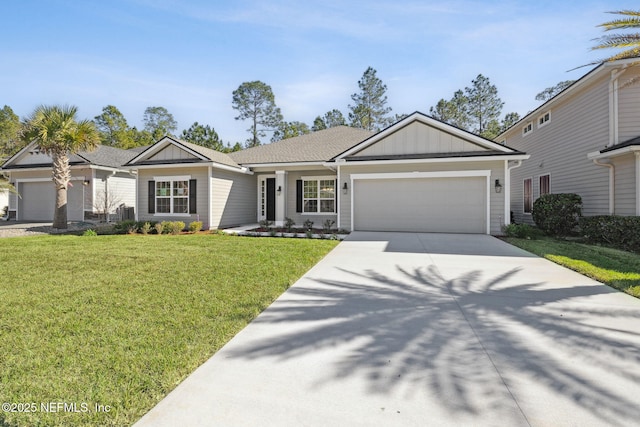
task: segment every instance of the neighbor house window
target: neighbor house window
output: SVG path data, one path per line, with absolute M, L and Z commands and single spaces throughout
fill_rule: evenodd
M 550 175 L 546 174 L 548 175 L 543 175 L 539 177 L 539 182 L 540 196 L 551 193 L 550 192 Z
M 303 195 L 302 200 L 304 213 L 335 213 L 335 179 L 303 179 Z
M 529 178 L 524 180 L 523 191 L 523 213 L 532 213 L 532 180 L 533 179 Z
M 541 115 L 538 119 L 538 127 L 541 127 L 547 124 L 550 120 L 550 111 L 547 111 L 547 112 Z
M 529 122 L 523 127 L 522 132 L 523 136 L 528 135 L 532 130 L 532 122 Z
M 149 214 L 186 216 L 197 213 L 197 179 L 191 179 L 191 176 L 162 176 L 160 177 L 153 177 L 153 180 L 147 181 L 148 187 L 148 200 L 147 211 Z

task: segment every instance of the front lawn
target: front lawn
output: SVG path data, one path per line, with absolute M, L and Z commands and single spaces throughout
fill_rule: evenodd
M 523 249 L 571 269 L 636 297 L 640 297 L 640 255 L 626 251 L 545 237 L 537 240 L 530 240 L 514 238 L 503 238 L 508 242 Z
M 251 238 L 211 235 L 166 236 L 52 236 L 0 239 L 0 401 L 16 404 L 0 409 L 0 426 L 115 426 L 130 425 L 141 417 L 196 368 L 211 356 L 338 243 L 326 240 Z

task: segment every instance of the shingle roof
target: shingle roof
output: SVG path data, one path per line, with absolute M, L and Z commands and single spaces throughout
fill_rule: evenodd
M 195 144 L 184 141 L 178 139 L 172 138 L 173 140 L 198 153 L 210 160 L 216 163 L 239 168 L 239 164 L 234 161 L 228 154 L 217 151 Z
M 239 164 L 253 164 L 327 161 L 357 144 L 374 134 L 370 131 L 344 126 L 339 126 L 304 135 L 236 152 L 230 153 L 229 157 Z
M 624 142 L 620 143 L 604 149 L 599 152 L 603 153 L 617 150 L 618 149 L 636 145 L 640 145 L 640 136 L 633 138 Z
M 83 151 L 76 153 L 81 157 L 87 160 L 87 162 L 95 165 L 118 168 L 125 164 L 138 154 L 132 150 L 125 150 L 113 147 L 103 145 L 99 145 L 94 151 Z

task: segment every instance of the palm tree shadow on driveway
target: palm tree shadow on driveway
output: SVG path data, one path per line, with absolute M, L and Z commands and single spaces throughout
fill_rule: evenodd
M 640 375 L 636 369 L 640 362 L 640 335 L 634 327 L 640 320 L 640 311 L 634 307 L 615 307 L 580 303 L 586 298 L 610 292 L 603 286 L 584 285 L 557 289 L 541 283 L 516 282 L 522 270 L 514 268 L 486 279 L 480 270 L 470 270 L 451 280 L 446 280 L 435 265 L 408 270 L 396 265 L 396 274 L 388 275 L 373 270 L 357 271 L 341 270 L 337 280 L 315 278 L 299 283 L 254 321 L 259 325 L 284 324 L 291 325 L 268 339 L 256 339 L 232 350 L 229 356 L 253 360 L 268 357 L 286 361 L 314 352 L 346 346 L 350 349 L 332 360 L 329 374 L 317 380 L 316 386 L 357 376 L 363 378 L 370 394 L 399 392 L 410 395 L 420 390 L 437 399 L 440 406 L 452 413 L 478 414 L 484 411 L 496 411 L 515 401 L 526 415 L 530 405 L 536 405 L 536 392 L 561 395 L 592 418 L 611 425 L 627 425 L 640 419 L 637 396 L 640 391 Z

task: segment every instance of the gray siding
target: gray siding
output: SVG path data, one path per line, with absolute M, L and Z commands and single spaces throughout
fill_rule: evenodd
M 621 82 L 618 92 L 619 96 L 619 142 L 621 143 L 636 137 L 640 136 L 640 85 L 637 81 L 633 84 L 626 84 L 630 78 L 640 78 L 640 71 L 637 66 L 629 69 L 622 75 Z
M 534 199 L 539 193 L 539 176 L 546 174 L 551 174 L 551 193 L 576 193 L 582 196 L 585 215 L 607 214 L 609 198 L 608 193 L 608 169 L 594 165 L 587 157 L 587 153 L 603 149 L 608 141 L 608 76 L 602 76 L 577 93 L 549 105 L 552 120 L 543 127 L 537 127 L 537 116 L 533 118 L 533 130 L 526 136 L 522 135 L 523 122 L 506 133 L 506 145 L 525 152 L 531 156 L 529 160 L 524 161 L 522 166 L 512 170 L 511 205 L 517 222 L 531 222 L 531 216 L 523 214 L 523 179 L 533 178 Z
M 505 191 L 499 194 L 494 191 L 494 183 L 497 178 L 504 186 L 504 161 L 470 162 L 458 162 L 454 160 L 449 163 L 430 163 L 395 165 L 353 165 L 341 166 L 339 188 L 346 182 L 350 184 L 351 174 L 373 173 L 416 172 L 456 171 L 479 170 L 490 170 L 490 233 L 494 235 L 501 235 L 504 222 L 504 201 Z M 340 227 L 349 230 L 351 229 L 351 187 L 345 196 L 339 191 L 340 205 Z
M 168 146 L 157 153 L 147 160 L 154 161 L 168 161 L 175 160 L 196 159 L 196 157 L 179 148 L 172 144 L 169 144 Z
M 214 229 L 218 228 L 257 222 L 257 212 L 256 208 L 257 192 L 256 176 L 220 170 L 214 168 L 212 180 L 212 211 L 210 228 Z
M 636 196 L 635 192 L 636 184 L 635 157 L 632 153 L 624 156 L 616 157 L 613 162 L 615 167 L 615 213 L 618 215 L 636 215 Z
M 193 221 L 202 221 L 204 230 L 210 228 L 208 183 L 209 177 L 207 167 L 161 168 L 141 169 L 138 172 L 138 186 L 137 190 L 138 196 L 138 208 L 137 216 L 139 221 L 182 221 L 188 224 Z M 154 179 L 154 176 L 185 176 L 186 174 L 197 181 L 197 213 L 185 216 L 154 214 L 148 212 L 148 182 Z
M 288 217 L 294 220 L 297 226 L 302 227 L 304 222 L 308 220 L 314 221 L 314 228 L 321 228 L 324 222 L 329 219 L 335 221 L 334 227 L 337 227 L 337 214 L 316 214 L 300 213 L 296 212 L 296 181 L 305 177 L 320 176 L 324 176 L 336 178 L 336 174 L 332 171 L 328 169 L 320 169 L 322 170 L 300 171 L 292 171 L 287 173 L 286 187 L 287 195 L 286 210 L 285 217 Z M 340 193 L 340 184 L 338 184 L 337 192 Z

